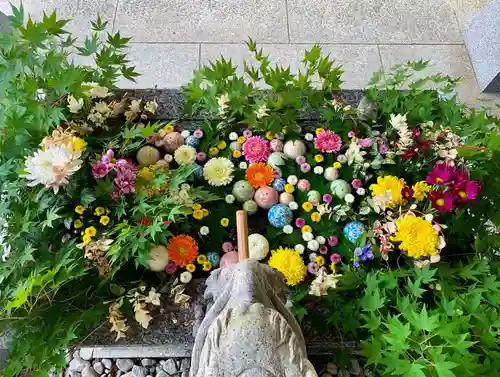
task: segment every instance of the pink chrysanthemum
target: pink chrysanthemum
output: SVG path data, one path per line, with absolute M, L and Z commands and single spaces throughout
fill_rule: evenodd
M 246 140 L 242 147 L 244 156 L 247 161 L 251 163 L 266 162 L 269 156 L 270 152 L 269 144 L 266 140 L 259 136 L 249 136 Z
M 333 152 L 337 152 L 341 149 L 342 145 L 341 138 L 332 131 L 326 130 L 316 136 L 315 141 L 315 148 L 323 152 L 331 153 Z

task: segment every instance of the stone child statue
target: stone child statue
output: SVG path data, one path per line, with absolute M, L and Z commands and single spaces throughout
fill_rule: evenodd
M 214 271 L 208 279 L 205 298 L 214 300 L 214 304 L 207 313 L 197 333 L 192 354 L 192 362 L 190 372 L 190 377 L 318 377 L 307 357 L 304 338 L 297 322 L 284 304 L 285 283 L 282 275 L 268 266 L 247 258 L 246 238 L 240 239 L 246 235 L 246 215 L 240 211 L 237 216 L 239 261 L 234 263 L 223 261 L 220 268 Z

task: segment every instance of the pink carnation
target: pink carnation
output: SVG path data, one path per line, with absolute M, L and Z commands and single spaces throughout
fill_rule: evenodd
M 341 149 L 342 145 L 341 138 L 332 131 L 329 130 L 325 130 L 315 137 L 315 148 L 321 151 L 329 153 L 337 152 Z
M 253 163 L 264 162 L 268 159 L 270 152 L 269 143 L 260 136 L 249 136 L 246 140 L 242 147 L 245 158 L 248 162 Z
M 92 164 L 92 173 L 95 179 L 96 178 L 102 178 L 106 176 L 109 173 L 113 166 L 112 164 L 103 162 L 101 161 L 97 161 L 96 163 Z

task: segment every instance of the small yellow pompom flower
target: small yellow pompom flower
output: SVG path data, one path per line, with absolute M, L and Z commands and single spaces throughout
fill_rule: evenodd
M 105 213 L 105 209 L 102 207 L 97 207 L 94 212 L 96 216 L 101 216 Z
M 194 210 L 193 213 L 193 217 L 198 220 L 199 220 L 203 219 L 204 215 L 203 214 L 203 210 L 199 209 L 198 210 Z
M 314 156 L 315 161 L 318 163 L 320 163 L 324 161 L 324 156 L 320 154 L 318 154 Z
M 86 210 L 84 206 L 80 205 L 79 205 L 75 207 L 75 212 L 80 215 L 82 215 L 85 211 Z
M 279 247 L 277 250 L 272 250 L 272 255 L 269 260 L 268 265 L 281 272 L 284 276 L 288 285 L 293 286 L 303 281 L 307 274 L 307 269 L 301 256 L 298 252 L 292 249 Z
M 75 220 L 74 224 L 74 228 L 77 229 L 82 227 L 83 226 L 83 222 L 79 219 L 78 219 L 76 220 Z
M 246 137 L 244 136 L 239 136 L 237 140 L 238 143 L 241 144 L 245 143 L 246 141 Z
M 232 152 L 232 156 L 235 158 L 240 158 L 242 154 L 241 151 L 237 150 L 235 150 Z
M 202 267 L 203 271 L 210 271 L 212 268 L 212 263 L 208 261 L 207 261 L 203 263 Z
M 89 235 L 85 234 L 82 238 L 84 244 L 87 245 L 92 241 L 92 237 Z
M 82 138 L 78 137 L 72 137 L 70 142 L 71 144 L 71 149 L 76 152 L 83 152 L 86 148 L 87 144 Z
M 187 265 L 186 266 L 186 270 L 192 273 L 196 270 L 196 266 L 193 264 L 189 264 Z
M 324 129 L 322 128 L 316 128 L 315 132 L 316 134 L 317 135 L 318 135 L 323 132 L 324 132 Z
M 395 242 L 401 242 L 399 248 L 407 251 L 408 256 L 416 258 L 423 256 L 431 256 L 437 254 L 437 248 L 439 244 L 439 238 L 438 234 L 430 222 L 420 217 L 409 215 L 407 215 L 396 220 L 397 233 L 390 239 Z
M 108 216 L 104 215 L 106 216 L 101 216 L 100 219 L 100 223 L 106 226 L 107 225 L 109 224 L 110 220 L 109 216 Z
M 333 166 L 335 169 L 339 169 L 343 166 L 342 165 L 341 163 L 337 161 L 337 162 L 334 163 Z
M 224 150 L 227 146 L 226 142 L 224 141 L 220 141 L 217 145 L 218 149 L 220 150 Z
M 286 184 L 285 184 L 284 188 L 285 192 L 290 193 L 292 193 L 296 190 L 295 189 L 294 185 L 288 183 Z
M 215 156 L 219 154 L 219 149 L 215 147 L 213 147 L 209 149 L 209 155 L 211 156 Z
M 312 232 L 312 230 L 311 226 L 307 225 L 306 225 L 302 227 L 301 230 L 302 233 L 311 232 Z
M 425 182 L 421 181 L 416 183 L 416 184 L 412 186 L 413 192 L 414 190 L 413 198 L 420 202 L 421 201 L 425 200 L 429 191 L 430 191 L 432 187 Z
M 197 257 L 197 262 L 198 264 L 202 264 L 208 261 L 208 259 L 206 255 L 202 254 Z
M 202 211 L 203 213 L 203 217 L 207 217 L 209 215 L 209 211 L 207 209 L 203 209 Z
M 321 214 L 318 212 L 313 212 L 311 215 L 311 220 L 314 222 L 319 222 L 321 219 Z
M 89 235 L 90 237 L 94 237 L 96 235 L 97 231 L 95 227 L 93 226 L 86 228 L 85 231 L 85 235 Z
M 174 126 L 170 124 L 166 125 L 163 129 L 163 131 L 167 134 L 168 134 L 174 131 Z
M 146 167 L 141 168 L 137 174 L 137 177 L 143 180 L 147 181 L 151 181 L 154 179 L 154 175 L 150 168 Z
M 270 141 L 271 140 L 274 138 L 274 134 L 270 131 L 267 131 L 265 135 L 265 138 Z
M 309 202 L 305 202 L 302 204 L 302 208 L 307 212 L 310 212 L 313 208 L 313 204 Z
M 325 259 L 324 257 L 320 255 L 315 258 L 315 263 L 319 266 L 321 267 L 322 266 L 325 264 Z
M 202 206 L 198 203 L 196 203 L 192 205 L 191 208 L 196 211 L 197 210 L 201 210 L 202 208 Z
M 223 227 L 227 227 L 229 224 L 229 219 L 227 218 L 222 218 L 220 222 L 220 223 Z
M 406 184 L 404 179 L 389 175 L 389 176 L 377 177 L 377 183 L 370 185 L 370 189 L 373 197 L 380 195 L 385 195 L 388 191 L 392 197 L 391 202 L 386 204 L 386 208 L 393 208 L 405 203 L 405 201 L 402 195 L 402 191 Z

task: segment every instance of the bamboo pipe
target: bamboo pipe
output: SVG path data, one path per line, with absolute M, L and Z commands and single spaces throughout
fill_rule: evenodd
M 248 229 L 247 214 L 244 210 L 240 210 L 236 212 L 236 223 L 237 237 L 238 257 L 238 261 L 242 261 L 249 258 L 248 243 Z

